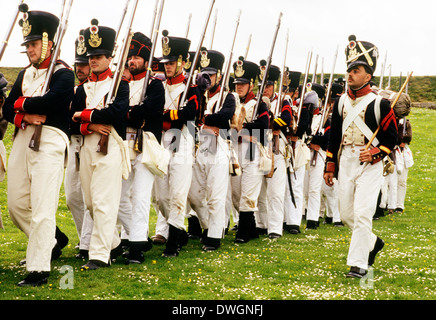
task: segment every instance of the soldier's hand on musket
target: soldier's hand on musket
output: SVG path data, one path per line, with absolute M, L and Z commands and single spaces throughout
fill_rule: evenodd
M 319 151 L 320 147 L 319 145 L 315 144 L 311 144 L 310 143 L 309 148 L 316 151 Z
M 46 116 L 44 115 L 33 114 L 29 114 L 25 113 L 24 116 L 23 120 L 26 124 L 33 125 L 40 125 L 46 122 Z
M 362 148 L 361 150 L 360 148 L 360 153 L 359 160 L 362 162 L 372 162 L 372 155 L 370 151 L 364 148 Z
M 334 173 L 330 172 L 326 172 L 325 174 L 324 172 L 324 177 L 325 183 L 329 186 L 333 186 L 334 182 L 333 183 Z
M 75 122 L 79 122 L 81 119 L 81 113 L 83 112 L 75 112 L 72 118 L 73 121 Z
M 99 134 L 105 135 L 109 135 L 111 131 L 111 127 L 110 125 L 100 124 L 91 123 L 90 125 L 89 123 L 88 129 L 94 132 L 101 133 Z

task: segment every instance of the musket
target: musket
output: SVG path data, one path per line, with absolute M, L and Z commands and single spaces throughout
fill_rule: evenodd
M 133 36 L 132 27 L 133 20 L 136 12 L 137 5 L 139 0 L 135 0 L 129 19 L 125 34 L 123 46 L 118 58 L 116 65 L 116 67 L 110 87 L 105 105 L 106 109 L 110 103 L 111 104 L 114 102 L 118 91 L 119 85 L 122 79 L 127 58 L 130 46 L 131 40 Z M 102 135 L 98 144 L 97 152 L 100 152 L 105 155 L 107 154 L 108 143 L 109 135 Z
M 41 95 L 45 95 L 48 91 L 50 82 L 58 59 L 60 54 L 60 47 L 68 25 L 68 20 L 71 9 L 74 0 L 69 0 L 68 4 L 65 10 L 66 0 L 64 0 L 61 9 L 61 18 L 60 22 L 54 42 L 54 49 L 50 62 Z M 35 126 L 35 130 L 33 134 L 29 143 L 29 148 L 35 151 L 39 151 L 40 142 L 42 130 L 42 124 L 40 124 Z
M 313 76 L 312 79 L 312 83 L 317 83 L 317 73 L 318 59 L 319 55 L 317 53 L 315 63 Z
M 265 89 L 268 77 L 269 70 L 271 65 L 272 57 L 274 50 L 275 45 L 279 29 L 280 29 L 281 21 L 283 14 L 284 13 L 280 12 L 277 24 L 272 43 L 270 51 L 270 53 L 267 59 L 267 63 L 265 69 L 264 77 L 263 77 L 261 85 L 258 92 L 256 104 L 253 110 L 252 118 L 252 122 L 253 121 L 257 119 L 257 114 L 259 106 L 262 101 L 262 97 L 264 89 Z
M 24 4 L 24 0 L 19 0 L 17 5 L 16 10 L 11 21 L 10 27 L 9 28 L 2 43 L 1 42 L 0 53 L 0 62 L 5 52 L 8 42 L 13 30 L 18 18 L 19 13 L 21 12 L 25 12 L 29 9 L 28 8 L 26 4 Z
M 229 91 L 228 83 L 230 75 L 230 71 L 232 63 L 233 52 L 238 30 L 239 29 L 240 17 L 242 12 L 240 9 L 237 17 L 235 29 L 232 43 L 228 58 L 227 59 L 226 64 L 222 78 L 222 84 L 217 101 L 216 105 L 218 110 L 223 102 L 224 96 L 225 91 Z M 236 152 L 235 151 L 231 139 L 228 139 L 229 148 L 230 154 L 230 163 L 232 166 L 232 176 L 240 175 L 241 171 L 240 165 L 239 165 Z
M 387 51 L 385 54 L 384 62 L 382 63 L 380 79 L 379 87 L 382 91 L 383 87 L 383 81 L 385 68 L 386 66 L 385 67 L 387 56 Z
M 400 97 L 406 86 L 410 80 L 413 73 L 413 70 L 408 76 L 405 82 L 402 86 L 396 97 L 391 105 L 391 109 L 393 109 L 395 106 Z M 376 130 L 373 134 L 371 138 L 368 142 L 366 146 L 365 145 L 365 150 L 369 150 L 368 149 L 372 143 L 378 133 L 380 129 L 381 125 L 379 125 Z M 362 164 L 363 164 L 363 162 L 359 163 Z
M 277 107 L 275 111 L 274 115 L 276 118 L 279 114 L 279 111 L 283 101 L 284 97 L 283 87 L 284 85 L 286 73 L 286 61 L 288 49 L 289 39 L 289 30 L 288 30 L 286 35 L 285 46 L 285 50 L 283 62 L 282 72 L 278 97 L 277 102 Z
M 121 32 L 122 24 L 123 26 L 124 19 L 128 10 L 128 5 L 129 7 L 130 0 L 126 0 L 125 6 L 124 6 L 120 20 L 118 26 L 116 30 L 115 42 L 114 51 L 113 51 L 115 55 L 115 51 L 116 53 L 118 49 L 118 45 L 119 41 L 118 38 Z M 116 68 L 116 62 L 113 59 L 111 63 L 112 64 L 114 64 Z
M 289 30 L 288 30 L 286 35 L 285 46 L 285 50 L 283 62 L 282 73 L 281 77 L 279 90 L 276 107 L 274 114 L 274 118 L 276 118 L 279 116 L 284 98 L 284 94 L 283 89 L 284 84 L 286 75 L 286 61 L 288 49 L 289 37 Z M 275 154 L 279 154 L 279 135 L 273 135 L 273 150 Z
M 212 32 L 209 48 L 210 49 L 212 49 L 213 45 L 214 38 L 215 32 L 216 27 L 217 23 L 218 9 L 216 9 L 215 12 L 214 22 Z
M 408 82 L 405 89 L 405 93 L 408 94 L 408 87 L 409 83 Z M 407 73 L 407 78 L 409 75 L 409 73 Z
M 389 70 L 388 84 L 386 88 L 386 89 L 390 89 L 391 85 L 391 72 L 392 66 L 391 64 L 388 66 Z
M 192 62 L 192 66 L 196 66 L 197 64 L 204 39 L 207 28 L 210 18 L 211 14 L 215 1 L 216 0 L 212 0 L 210 4 L 210 6 L 206 19 L 202 33 L 196 52 L 194 59 Z M 187 95 L 190 88 L 191 87 L 192 79 L 194 72 L 190 72 L 185 85 L 185 89 L 183 93 L 182 98 L 180 101 L 183 107 L 187 102 Z
M 323 86 L 324 82 L 324 57 L 322 57 L 321 64 L 321 71 L 320 82 Z
M 248 53 L 250 48 L 252 38 L 252 34 L 250 34 L 249 37 L 248 42 L 246 48 L 246 50 L 245 54 L 244 59 L 247 60 Z
M 140 104 L 141 106 L 144 102 L 146 97 L 146 93 L 151 75 L 154 54 L 157 44 L 157 39 L 159 32 L 161 21 L 163 10 L 165 0 L 161 0 L 159 8 L 159 12 L 155 11 L 155 15 L 154 19 L 155 25 L 153 25 L 152 35 L 152 46 L 150 52 L 150 56 L 148 61 L 148 65 L 145 78 L 144 85 L 142 89 L 140 97 L 141 97 Z M 136 152 L 137 151 L 141 151 L 142 145 L 141 141 L 142 139 L 142 128 L 137 129 L 137 134 L 134 148 Z
M 311 50 L 308 54 L 306 65 L 305 75 L 302 87 L 302 91 L 300 95 L 300 101 L 297 112 L 297 119 L 295 123 L 294 121 L 294 125 L 295 127 L 293 129 L 295 133 L 296 130 L 300 119 L 302 106 L 303 106 L 304 97 L 306 89 L 306 85 L 307 85 L 309 71 L 313 52 Z
M 151 40 L 153 37 L 153 36 L 155 28 L 157 13 L 159 0 L 156 0 L 154 8 L 154 13 L 151 25 L 150 36 L 149 36 Z
M 327 120 L 329 113 L 330 109 L 329 104 L 329 99 L 331 91 L 333 78 L 338 52 L 338 47 L 340 46 L 337 46 L 333 62 L 327 89 L 324 108 L 323 109 L 320 121 L 314 135 L 318 135 L 321 129 L 324 128 L 325 123 Z M 317 155 L 317 151 L 313 149 L 313 154 L 311 164 L 311 166 L 315 166 L 316 162 Z
M 228 85 L 228 81 L 230 76 L 230 72 L 232 63 L 233 52 L 239 26 L 241 13 L 242 11 L 240 10 L 237 17 L 235 29 L 232 43 L 228 58 L 226 62 L 225 70 L 224 71 L 221 82 L 222 84 L 221 90 L 220 90 L 216 105 L 218 111 L 223 101 L 224 93 L 229 90 Z
M 190 27 L 190 25 L 192 17 L 192 13 L 190 13 L 188 19 L 186 30 L 185 34 L 185 38 L 188 38 Z

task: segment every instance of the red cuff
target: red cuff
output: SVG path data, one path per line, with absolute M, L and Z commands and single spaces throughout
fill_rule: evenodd
M 89 135 L 93 133 L 93 131 L 91 131 L 88 129 L 88 125 L 89 127 L 90 123 L 82 123 L 80 126 L 80 131 L 82 135 Z
M 380 161 L 381 161 L 384 156 L 379 148 L 376 147 L 369 150 L 372 156 L 372 163 L 374 164 Z
M 83 122 L 87 122 L 87 123 L 91 122 L 91 117 L 93 110 L 94 109 L 84 109 L 81 113 L 81 119 Z
M 14 122 L 15 126 L 18 126 L 16 127 L 24 129 L 27 126 L 23 123 L 24 113 L 17 113 L 14 118 Z
M 24 110 L 23 106 L 26 99 L 26 97 L 20 97 L 15 101 L 14 106 L 14 110 L 17 111 L 24 112 Z
M 335 170 L 336 166 L 334 162 L 332 162 L 328 161 L 327 163 L 326 161 L 325 172 L 328 173 L 335 173 Z

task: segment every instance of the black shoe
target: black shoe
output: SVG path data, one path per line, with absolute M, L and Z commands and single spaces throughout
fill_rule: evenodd
M 110 255 L 110 259 L 111 261 L 115 261 L 118 257 L 122 255 L 124 251 L 123 249 L 123 245 L 121 242 L 117 247 L 111 250 Z
M 181 250 L 182 246 L 186 244 L 188 240 L 188 236 L 186 231 L 177 228 L 170 224 L 169 225 L 169 232 L 168 239 L 166 243 L 166 247 L 162 255 L 165 257 L 175 257 L 179 255 L 179 251 Z
M 374 264 L 377 253 L 383 248 L 385 243 L 384 242 L 381 238 L 377 237 L 376 244 L 375 242 L 374 249 L 369 253 L 368 264 L 370 266 L 372 266 Z
M 334 222 L 334 226 L 337 227 L 343 227 L 344 225 L 341 221 L 339 222 Z
M 88 259 L 89 255 L 89 251 L 87 250 L 79 250 L 79 253 L 75 256 L 77 259 L 81 259 L 85 260 Z
M 96 270 L 102 267 L 107 267 L 110 265 L 108 264 L 98 260 L 89 260 L 88 263 L 87 263 L 81 267 L 80 271 Z
M 323 224 L 332 224 L 333 222 L 333 218 L 331 217 L 325 217 L 324 222 L 323 220 Z
M 213 251 L 217 250 L 220 246 L 220 239 L 207 237 L 204 240 L 204 246 L 203 244 L 202 250 L 207 251 Z
M 396 208 L 395 211 L 395 213 L 402 213 L 403 211 L 403 209 L 401 208 Z
M 60 246 L 57 242 L 56 244 L 52 250 L 51 259 L 53 261 L 57 259 L 62 255 L 62 251 Z
M 287 225 L 286 230 L 291 234 L 300 234 L 301 232 L 299 226 L 295 225 Z
M 188 231 L 187 231 L 189 239 L 200 239 L 202 235 L 202 230 L 199 220 L 196 216 L 192 216 L 188 218 Z
M 238 229 L 235 236 L 235 243 L 247 243 L 251 238 L 250 233 L 251 223 L 251 216 L 252 212 L 240 212 L 239 218 Z
M 318 225 L 318 221 L 311 220 L 307 220 L 306 230 L 315 229 L 317 229 Z
M 49 276 L 50 272 L 41 272 L 31 271 L 26 277 L 26 278 L 18 283 L 18 286 L 23 287 L 27 287 L 31 286 L 34 287 L 42 285 L 47 283 L 47 280 Z
M 349 272 L 347 273 L 346 277 L 349 278 L 361 278 L 367 274 L 367 271 L 358 267 L 351 267 Z
M 277 239 L 281 237 L 281 235 L 276 233 L 270 233 L 269 235 L 268 233 L 268 238 L 271 239 Z
M 55 239 L 56 237 L 57 242 L 59 245 L 62 250 L 67 244 L 68 244 L 69 240 L 65 233 L 63 233 L 56 225 Z
M 256 231 L 258 235 L 267 235 L 268 233 L 266 228 L 262 228 L 256 227 Z

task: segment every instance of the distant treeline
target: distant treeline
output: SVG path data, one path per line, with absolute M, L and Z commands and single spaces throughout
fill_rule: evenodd
M 408 88 L 408 93 L 410 96 L 413 103 L 429 103 L 436 104 L 436 76 L 412 76 Z M 11 88 L 18 74 L 23 68 L 5 67 L 0 67 L 0 73 L 2 73 L 8 82 L 8 91 Z M 407 75 L 402 75 L 400 84 L 400 76 L 391 77 L 390 82 L 390 89 L 394 91 L 399 91 L 402 83 L 407 79 Z M 389 77 L 384 76 L 383 81 L 383 86 L 386 90 L 389 82 Z M 334 79 L 345 78 L 345 74 L 334 74 Z M 376 76 L 373 81 L 378 87 L 380 84 L 380 77 Z M 321 84 L 321 75 L 317 74 L 317 82 Z M 329 79 L 330 75 L 328 74 L 324 74 L 324 79 Z M 300 82 L 304 80 L 304 75 L 302 75 Z M 312 78 L 313 74 L 310 74 L 308 78 Z

